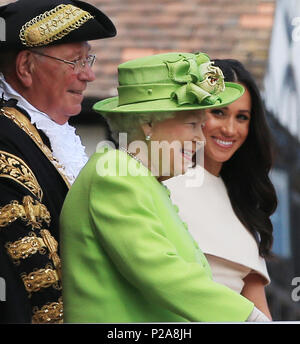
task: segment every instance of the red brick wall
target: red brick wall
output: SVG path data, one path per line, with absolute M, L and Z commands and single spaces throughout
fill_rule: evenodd
M 240 59 L 252 72 L 261 86 L 266 67 L 275 5 L 275 0 L 155 0 L 148 1 L 136 0 L 89 0 L 95 5 L 111 17 L 117 28 L 118 34 L 116 38 L 99 41 L 94 45 L 98 58 L 96 67 L 97 81 L 88 87 L 88 91 L 90 95 L 101 97 L 114 95 L 117 84 L 117 64 L 129 59 L 150 54 L 171 51 L 202 51 L 207 53 L 213 58 L 224 58 L 228 57 Z
M 97 41 L 92 43 L 98 58 L 95 68 L 97 80 L 89 85 L 86 95 L 95 96 L 100 98 L 115 95 L 117 84 L 117 65 L 126 60 L 155 53 L 174 51 L 202 51 L 207 53 L 213 58 L 223 58 L 228 57 L 240 59 L 253 73 L 260 86 L 266 67 L 275 4 L 275 0 L 138 0 L 87 0 L 111 17 L 117 28 L 118 34 L 116 38 Z M 0 4 L 10 2 L 5 0 L 0 0 Z

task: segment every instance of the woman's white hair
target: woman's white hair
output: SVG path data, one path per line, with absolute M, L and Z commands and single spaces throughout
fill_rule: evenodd
M 162 121 L 171 118 L 175 117 L 175 112 L 162 112 L 158 113 L 119 113 L 101 114 L 106 120 L 110 130 L 112 138 L 117 142 L 119 142 L 119 133 L 127 133 L 127 139 L 129 143 L 135 140 L 140 139 L 144 139 L 144 134 L 141 125 L 147 123 L 152 123 Z

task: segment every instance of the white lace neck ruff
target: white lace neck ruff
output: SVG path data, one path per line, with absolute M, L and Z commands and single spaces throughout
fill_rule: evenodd
M 13 98 L 19 101 L 17 105 L 27 111 L 31 119 L 31 123 L 44 132 L 49 139 L 51 146 L 53 155 L 63 167 L 63 173 L 67 178 L 71 185 L 88 159 L 88 157 L 85 152 L 85 147 L 83 146 L 79 137 L 75 132 L 76 129 L 67 123 L 61 125 L 55 122 L 46 114 L 40 111 L 33 106 L 7 83 L 4 78 L 3 74 L 0 73 L 0 97 L 4 91 L 4 98 L 7 99 Z

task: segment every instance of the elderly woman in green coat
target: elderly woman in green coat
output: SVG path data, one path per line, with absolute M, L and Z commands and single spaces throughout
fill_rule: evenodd
M 240 97 L 244 87 L 233 83 L 224 83 L 222 71 L 213 65 L 206 54 L 168 53 L 141 58 L 121 64 L 118 69 L 119 77 L 118 97 L 106 99 L 95 104 L 93 108 L 107 119 L 113 136 L 118 143 L 118 148 L 101 145 L 85 166 L 66 197 L 61 216 L 63 291 L 65 322 L 96 323 L 163 322 L 220 322 L 269 321 L 249 300 L 212 280 L 210 268 L 205 257 L 189 233 L 186 224 L 178 217 L 178 209 L 171 203 L 168 191 L 161 181 L 185 172 L 199 152 L 199 143 L 204 141 L 201 127 L 205 119 L 202 110 L 209 107 L 223 107 Z

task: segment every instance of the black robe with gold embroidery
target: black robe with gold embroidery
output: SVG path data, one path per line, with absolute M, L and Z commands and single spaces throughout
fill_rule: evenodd
M 62 322 L 63 313 L 62 309 L 59 250 L 58 246 L 59 238 L 59 217 L 63 202 L 68 190 L 67 182 L 50 160 L 52 159 L 49 140 L 43 132 L 37 130 L 30 122 L 25 112 L 21 113 L 14 108 L 2 108 L 0 115 L 0 323 L 25 323 Z

